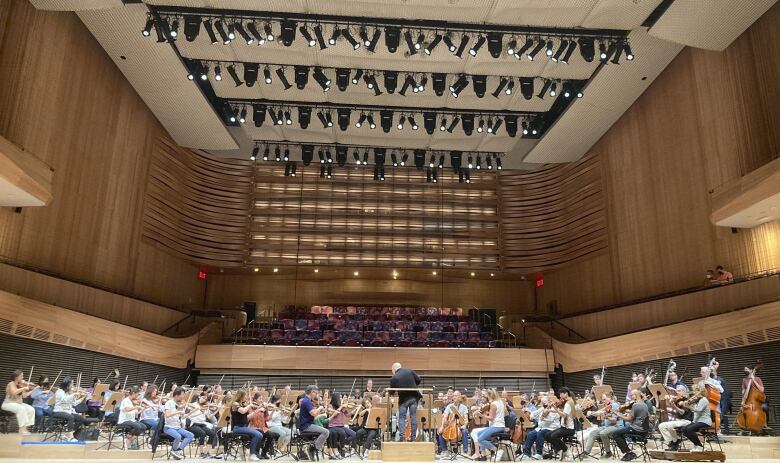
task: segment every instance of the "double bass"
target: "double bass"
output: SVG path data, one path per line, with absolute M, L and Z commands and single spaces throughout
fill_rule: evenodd
M 747 373 L 748 383 L 743 394 L 740 410 L 737 419 L 738 426 L 744 431 L 755 433 L 760 433 L 766 425 L 767 418 L 762 406 L 766 399 L 765 393 L 759 389 L 755 381 L 756 374 L 763 364 L 759 361 L 753 369 L 745 368 Z
M 705 382 L 706 395 L 713 418 L 713 423 L 712 428 L 716 431 L 720 429 L 721 421 L 721 416 L 718 410 L 721 398 L 721 393 L 705 381 L 710 378 L 712 369 L 716 359 L 712 357 L 708 364 L 706 371 L 706 375 L 702 378 Z

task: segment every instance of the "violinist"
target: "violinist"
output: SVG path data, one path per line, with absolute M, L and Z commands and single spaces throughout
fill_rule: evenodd
M 78 441 L 74 438 L 74 431 L 76 431 L 85 425 L 86 421 L 82 415 L 76 412 L 75 407 L 89 397 L 86 391 L 76 389 L 71 378 L 66 376 L 63 379 L 55 395 L 55 405 L 53 409 L 52 418 L 66 421 L 66 436 L 70 442 L 74 442 Z
M 160 400 L 158 396 L 158 390 L 157 386 L 153 385 L 148 387 L 142 399 L 143 408 L 140 413 L 140 422 L 152 430 L 156 429 L 158 422 L 158 415 L 161 408 L 160 404 Z
M 174 440 L 171 446 L 171 456 L 178 460 L 185 458 L 184 451 L 193 439 L 194 435 L 189 431 L 184 428 L 184 419 L 186 412 L 186 403 L 184 403 L 184 390 L 181 388 L 176 388 L 172 394 L 172 398 L 167 401 L 163 407 L 165 422 L 163 432 Z
M 4 400 L 2 404 L 2 410 L 15 414 L 19 428 L 19 433 L 24 434 L 29 434 L 28 427 L 34 425 L 36 414 L 35 409 L 30 405 L 23 403 L 23 400 L 31 395 L 34 389 L 33 385 L 29 384 L 24 381 L 24 373 L 20 370 L 15 370 L 11 376 L 11 380 L 6 387 Z
M 35 410 L 35 425 L 37 430 L 42 431 L 41 427 L 45 416 L 50 418 L 53 412 L 53 406 L 48 403 L 51 398 L 54 394 L 51 387 L 51 383 L 48 377 L 44 376 L 40 376 L 38 380 L 38 386 L 32 392 L 30 396 L 33 400 L 32 406 Z
M 324 407 L 320 406 L 315 407 L 313 401 L 318 399 L 319 391 L 317 385 L 310 385 L 306 387 L 304 397 L 300 400 L 299 431 L 319 434 L 312 447 L 308 449 L 309 460 L 314 461 L 316 457 L 315 453 L 322 450 L 329 435 L 329 430 L 314 424 L 314 419 L 324 411 Z
M 647 405 L 643 399 L 643 396 L 640 390 L 636 389 L 631 391 L 630 397 L 631 401 L 626 405 L 630 405 L 630 411 L 621 416 L 624 422 L 629 424 L 617 430 L 612 433 L 612 438 L 615 442 L 623 454 L 622 461 L 630 461 L 637 458 L 636 454 L 630 450 L 626 441 L 626 435 L 630 434 L 641 435 L 645 435 L 649 430 L 649 413 Z
M 611 457 L 610 446 L 609 445 L 611 434 L 618 430 L 623 424 L 617 413 L 620 405 L 615 398 L 613 393 L 609 392 L 602 395 L 601 401 L 598 409 L 588 411 L 586 416 L 595 418 L 600 421 L 598 426 L 585 431 L 583 447 L 583 456 L 591 456 L 592 448 L 596 441 L 600 439 L 602 443 L 602 448 L 606 450 L 607 454 Z
M 667 402 L 667 412 L 669 420 L 659 424 L 658 428 L 669 451 L 677 451 L 679 447 L 680 441 L 676 429 L 690 424 L 692 417 L 691 411 L 682 405 L 682 402 L 687 399 L 687 391 L 683 385 L 678 385 L 675 391 L 675 396 L 671 397 Z M 695 391 L 698 389 L 695 385 Z
M 539 400 L 539 405 L 535 411 L 531 412 L 531 418 L 537 421 L 537 426 L 527 432 L 523 447 L 523 455 L 528 458 L 539 460 L 543 458 L 542 454 L 545 438 L 552 432 L 560 427 L 561 421 L 557 412 L 550 404 L 550 396 L 540 393 Z M 532 458 L 532 450 L 535 444 L 535 453 Z
M 277 395 L 270 396 L 270 404 L 269 419 L 267 420 L 267 424 L 269 431 L 279 436 L 277 440 L 277 448 L 283 450 L 287 448 L 292 436 L 292 432 L 290 428 L 284 425 L 284 421 L 288 416 L 285 408 L 282 408 L 281 403 L 281 398 Z
M 565 438 L 574 435 L 574 420 L 573 415 L 574 407 L 574 403 L 571 390 L 566 387 L 562 387 L 559 391 L 560 400 L 553 405 L 561 419 L 561 427 L 555 430 L 548 435 L 546 439 L 551 445 L 555 455 L 562 453 L 567 455 L 567 459 L 572 459 L 567 447 L 563 440 Z
M 356 438 L 357 445 L 362 445 L 365 450 L 364 457 L 367 457 L 367 453 L 372 447 L 378 435 L 378 429 L 367 429 L 368 420 L 373 404 L 371 397 L 366 397 L 361 401 L 360 405 L 356 411 L 353 420 L 357 423 Z
M 251 439 L 249 447 L 250 453 L 250 460 L 260 460 L 259 454 L 260 450 L 260 444 L 263 434 L 259 431 L 249 426 L 249 414 L 255 407 L 248 398 L 248 393 L 245 389 L 241 389 L 237 393 L 234 401 L 231 406 L 231 416 L 232 430 L 233 434 L 244 434 L 250 436 Z
M 269 417 L 267 404 L 262 403 L 260 391 L 253 393 L 252 403 L 256 408 L 249 413 L 250 427 L 256 429 L 261 432 L 263 436 L 260 444 L 261 450 L 260 459 L 266 459 L 270 458 L 269 453 L 273 451 L 273 447 L 279 435 L 269 432 L 267 421 Z
M 192 404 L 192 410 L 189 414 L 190 423 L 189 430 L 198 441 L 198 446 L 197 453 L 202 458 L 209 458 L 210 454 L 205 448 L 207 438 L 212 449 L 216 449 L 218 444 L 217 433 L 213 422 L 213 413 L 208 406 L 208 396 L 204 393 L 197 397 L 196 402 Z
M 344 403 L 338 394 L 333 394 L 330 404 L 331 408 L 331 412 L 328 422 L 328 427 L 332 441 L 336 446 L 342 458 L 345 456 L 344 449 L 345 444 L 354 448 L 356 441 L 356 432 L 348 427 L 351 420 L 351 414 L 355 407 Z
M 682 429 L 684 436 L 690 440 L 694 445 L 692 452 L 700 452 L 705 450 L 697 434 L 696 433 L 701 430 L 712 426 L 711 411 L 709 407 L 709 401 L 706 395 L 705 387 L 703 381 L 693 387 L 693 395 L 686 405 L 691 406 L 691 410 L 693 414 L 692 422 Z
M 368 396 L 375 394 L 376 392 L 373 388 L 373 381 L 372 379 L 368 379 L 366 383 L 366 387 L 364 391 L 363 392 L 363 396 L 370 395 Z
M 486 413 L 480 411 L 489 424 L 487 428 L 483 429 L 478 435 L 478 441 L 476 447 L 478 448 L 481 456 L 476 460 L 481 461 L 487 461 L 490 454 L 495 452 L 497 448 L 490 439 L 495 435 L 504 432 L 506 428 L 506 410 L 504 402 L 497 391 L 492 388 L 488 390 L 487 396 L 490 402 L 489 407 Z
M 595 374 L 594 376 L 593 374 L 593 379 L 594 387 L 602 386 L 602 378 L 600 374 Z
M 483 413 L 486 413 L 490 406 L 487 402 L 487 389 L 482 389 L 479 393 L 479 398 L 472 407 L 470 411 L 473 423 L 476 423 L 476 418 L 483 418 Z M 472 424 L 473 427 L 470 432 L 471 440 L 475 449 L 474 453 L 470 458 L 473 460 L 479 459 L 481 455 L 478 444 L 479 438 L 479 434 L 487 427 L 481 424 L 478 428 L 476 424 Z
M 668 382 L 667 387 L 676 390 L 681 386 L 686 393 L 690 390 L 685 384 L 685 383 L 680 380 L 676 371 L 673 370 L 668 373 Z
M 468 452 L 469 436 L 467 427 L 468 407 L 462 403 L 462 395 L 459 390 L 452 393 L 452 402 L 446 406 L 442 415 L 442 424 L 446 423 L 449 419 L 453 419 L 460 430 L 462 447 L 464 455 Z M 447 447 L 446 440 L 442 437 L 443 425 L 438 437 L 439 449 L 440 452 L 446 451 Z
M 136 421 L 139 414 L 143 408 L 138 397 L 138 390 L 134 387 L 130 387 L 120 404 L 117 422 L 117 428 L 124 430 L 126 436 L 129 442 L 129 449 L 134 450 L 139 449 L 138 436 L 142 435 L 146 430 L 146 426 L 140 422 Z

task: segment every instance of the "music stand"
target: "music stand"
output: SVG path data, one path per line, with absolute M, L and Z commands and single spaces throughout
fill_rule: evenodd
M 105 392 L 109 390 L 109 384 L 105 384 L 101 383 L 96 385 L 93 392 L 93 398 L 97 398 L 98 399 L 93 401 L 98 402 L 102 404 L 104 403 L 104 396 Z
M 656 407 L 660 407 L 661 401 L 663 396 L 668 395 L 668 392 L 666 386 L 659 384 L 649 384 L 648 388 L 653 397 L 656 401 Z
M 593 458 L 599 461 L 599 458 L 592 455 L 584 451 L 585 436 L 584 432 L 586 428 L 590 428 L 592 424 L 583 413 L 581 409 L 577 407 L 572 407 L 572 418 L 580 423 L 580 437 L 583 447 L 583 451 L 580 456 L 580 460 L 582 460 L 582 456 Z
M 124 393 L 120 391 L 114 391 L 106 402 L 101 407 L 102 411 L 106 412 L 110 411 L 113 412 L 117 406 L 121 402 L 124 397 Z
M 383 408 L 376 407 L 372 407 L 370 411 L 367 419 L 365 429 L 382 429 L 387 423 L 387 410 Z
M 613 388 L 609 385 L 602 385 L 600 386 L 593 386 L 593 391 L 595 398 L 596 401 L 600 401 L 603 395 L 608 393 L 613 392 Z

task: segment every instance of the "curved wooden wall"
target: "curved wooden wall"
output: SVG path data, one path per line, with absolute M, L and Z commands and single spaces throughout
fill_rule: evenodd
M 553 269 L 574 261 L 603 252 L 607 247 L 607 228 L 601 183 L 599 157 L 590 156 L 570 164 L 549 166 L 536 171 L 503 171 L 499 176 L 500 216 L 503 268 L 528 272 Z
M 248 256 L 248 238 L 253 176 L 253 162 L 233 159 L 220 159 L 176 146 L 172 141 L 166 138 L 158 138 L 149 172 L 144 213 L 143 236 L 182 257 L 196 262 L 225 267 L 243 266 Z
M 12 294 L 4 291 L 0 291 L 0 333 L 29 338 L 118 356 L 150 363 L 154 363 L 179 368 L 186 368 L 188 360 L 193 360 L 199 333 L 185 338 L 170 338 L 58 307 Z
M 600 368 L 604 365 L 609 366 L 666 358 L 747 345 L 780 340 L 780 302 L 773 302 L 751 308 L 662 327 L 580 344 L 569 344 L 552 339 L 552 347 L 556 363 L 562 364 L 565 371 L 579 371 Z

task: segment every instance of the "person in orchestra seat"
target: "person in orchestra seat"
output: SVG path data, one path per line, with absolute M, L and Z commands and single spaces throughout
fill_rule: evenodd
M 309 459 L 313 461 L 316 457 L 315 451 L 318 452 L 322 450 L 329 435 L 329 430 L 314 424 L 314 418 L 325 412 L 325 407 L 319 406 L 315 408 L 312 401 L 317 399 L 319 392 L 318 387 L 314 385 L 310 385 L 306 387 L 304 396 L 300 401 L 300 405 L 299 428 L 300 432 L 314 433 L 319 434 L 314 443 L 314 448 L 308 448 Z
M 55 404 L 52 415 L 52 418 L 66 421 L 67 425 L 66 430 L 66 437 L 72 442 L 76 442 L 74 436 L 74 432 L 81 428 L 86 422 L 83 416 L 75 411 L 75 407 L 87 398 L 87 393 L 84 391 L 77 391 L 70 377 L 64 377 L 58 390 L 55 395 Z
M 32 392 L 30 396 L 33 400 L 32 406 L 35 410 L 35 426 L 38 431 L 43 431 L 42 426 L 45 416 L 50 418 L 53 412 L 53 406 L 48 403 L 50 399 L 54 394 L 51 387 L 51 383 L 48 377 L 44 376 L 40 376 L 38 380 L 37 386 Z
M 442 416 L 442 422 L 444 422 L 452 415 L 457 412 L 460 418 L 458 421 L 466 423 L 468 415 L 468 407 L 464 404 L 462 402 L 463 397 L 459 390 L 452 393 L 452 402 L 445 407 Z M 464 456 L 468 452 L 469 436 L 467 425 L 460 426 L 462 446 Z M 442 452 L 446 451 L 447 445 L 443 437 L 440 434 L 438 437 L 439 451 Z
M 158 424 L 158 414 L 161 408 L 160 403 L 159 405 L 160 400 L 158 396 L 159 391 L 157 386 L 153 385 L 148 387 L 142 400 L 144 407 L 141 411 L 140 416 L 140 422 L 150 429 L 154 430 Z
M 134 387 L 130 387 L 118 408 L 119 412 L 117 422 L 117 428 L 124 430 L 128 440 L 130 449 L 135 450 L 139 448 L 138 440 L 138 436 L 142 435 L 147 429 L 145 425 L 136 420 L 139 413 L 144 407 L 140 403 L 138 397 L 138 390 Z
M 478 444 L 481 456 L 476 460 L 481 461 L 487 461 L 489 456 L 497 450 L 497 448 L 490 439 L 495 435 L 504 432 L 506 427 L 506 423 L 505 419 L 506 413 L 506 406 L 500 395 L 496 390 L 492 388 L 488 390 L 487 396 L 490 401 L 490 407 L 488 411 L 484 416 L 488 421 L 488 427 L 482 430 L 478 436 Z
M 366 428 L 368 424 L 368 420 L 373 404 L 371 397 L 366 397 L 361 402 L 360 409 L 356 412 L 355 421 L 357 423 L 356 438 L 358 445 L 362 445 L 364 452 L 362 456 L 363 458 L 367 458 L 369 449 L 370 451 L 378 435 L 378 430 Z
M 193 433 L 194 437 L 198 442 L 198 448 L 197 453 L 202 458 L 208 458 L 212 455 L 205 448 L 207 441 L 213 450 L 217 447 L 217 433 L 214 425 L 212 421 L 213 414 L 208 405 L 208 396 L 203 392 L 192 405 L 192 410 L 189 414 L 189 418 L 190 422 L 189 431 Z
M 331 409 L 328 421 L 328 428 L 333 447 L 337 449 L 342 459 L 346 456 L 344 449 L 345 445 L 354 447 L 356 440 L 356 432 L 348 427 L 351 417 L 348 413 L 348 409 L 342 407 L 342 398 L 337 394 L 333 394 L 330 403 Z
M 726 270 L 720 265 L 716 267 L 716 281 L 720 284 L 726 284 L 734 282 L 734 278 L 732 273 Z
M 563 441 L 564 438 L 574 435 L 574 420 L 573 418 L 574 404 L 571 391 L 566 387 L 562 387 L 559 391 L 560 400 L 564 405 L 556 404 L 556 410 L 561 419 L 561 427 L 550 433 L 546 438 L 550 443 L 556 456 L 561 452 L 568 459 L 572 458 L 565 443 Z
M 696 452 L 705 451 L 701 442 L 696 433 L 701 430 L 712 426 L 711 411 L 709 407 L 709 403 L 703 382 L 694 386 L 694 394 L 702 395 L 691 408 L 693 415 L 692 422 L 682 429 L 682 434 L 693 443 L 694 447 L 691 451 Z
M 669 374 L 667 387 L 677 390 L 678 388 L 682 387 L 685 393 L 689 391 L 688 387 L 680 380 L 676 371 L 670 371 Z
M 373 381 L 372 379 L 368 379 L 366 383 L 366 387 L 363 393 L 363 396 L 369 395 L 373 395 L 376 391 L 374 391 L 373 386 Z
M 148 387 L 149 386 L 148 381 L 145 381 L 139 386 L 138 391 L 138 396 L 141 397 L 145 396 L 146 391 Z
M 24 373 L 20 370 L 15 370 L 11 376 L 11 380 L 6 387 L 4 400 L 2 404 L 2 410 L 15 414 L 18 424 L 20 434 L 29 434 L 28 427 L 35 423 L 36 412 L 33 406 L 23 403 L 23 399 L 27 398 L 32 394 L 34 387 L 24 381 Z
M 619 429 L 612 433 L 612 437 L 623 454 L 622 461 L 630 461 L 638 457 L 637 455 L 629 449 L 626 439 L 626 434 L 639 434 L 643 435 L 647 433 L 649 429 L 649 414 L 647 405 L 644 401 L 640 390 L 636 389 L 631 391 L 630 398 L 633 403 L 629 412 L 621 416 L 623 421 L 630 424 Z
M 232 433 L 249 435 L 251 440 L 249 445 L 250 457 L 251 460 L 259 460 L 260 444 L 263 435 L 259 430 L 249 427 L 249 414 L 253 408 L 246 389 L 240 389 L 236 394 L 234 401 L 231 405 L 231 413 Z
M 596 374 L 594 375 L 593 376 L 593 380 L 594 386 L 602 386 L 602 379 L 600 374 Z
M 705 384 L 714 387 L 721 395 L 721 399 L 717 410 L 721 416 L 721 429 L 716 432 L 729 435 L 729 422 L 726 414 L 731 412 L 731 392 L 727 389 L 725 379 L 717 375 L 717 370 L 719 366 L 719 362 L 715 361 L 710 372 L 710 376 L 706 378 L 705 377 L 707 373 L 707 367 L 701 367 L 700 371 Z
M 500 394 L 501 398 L 505 404 L 506 408 L 506 416 L 511 416 L 514 420 L 516 417 L 514 410 L 514 405 L 512 401 L 508 395 L 508 393 L 505 388 Z
M 610 392 L 607 394 L 603 394 L 601 402 L 596 405 L 597 409 L 587 411 L 587 417 L 594 417 L 601 420 L 598 427 L 592 427 L 589 432 L 586 430 L 583 446 L 583 452 L 582 457 L 591 456 L 591 452 L 596 440 L 601 440 L 606 459 L 611 457 L 610 447 L 609 445 L 611 434 L 618 430 L 624 425 L 617 412 L 620 405 L 615 398 L 614 393 Z
M 411 424 L 411 431 L 410 440 L 414 441 L 416 436 L 417 426 L 417 416 L 416 412 L 419 400 L 422 396 L 418 391 L 398 391 L 399 423 L 399 441 L 405 441 L 405 432 L 408 414 Z M 421 383 L 421 378 L 412 370 L 407 368 L 403 368 L 400 363 L 393 363 L 392 368 L 393 376 L 390 381 L 390 388 L 417 388 Z
M 667 400 L 667 413 L 669 417 L 668 421 L 659 424 L 658 428 L 669 451 L 677 451 L 679 447 L 680 441 L 676 429 L 690 424 L 693 416 L 689 409 L 680 407 L 681 403 L 687 396 L 687 389 L 683 384 L 679 384 L 675 389 L 676 395 Z M 698 386 L 694 386 L 694 390 L 698 390 Z
M 630 382 L 635 382 L 640 384 L 639 388 L 642 388 L 645 382 L 645 377 L 644 373 L 636 373 L 632 375 L 632 381 Z M 626 402 L 630 402 L 632 400 L 631 396 L 632 392 L 632 385 L 629 383 L 627 387 Z
M 194 438 L 193 434 L 184 428 L 184 422 L 182 419 L 185 414 L 184 408 L 187 404 L 183 403 L 184 399 L 183 395 L 185 391 L 181 388 L 176 388 L 172 394 L 172 398 L 167 401 L 164 406 L 165 425 L 162 431 L 173 439 L 171 446 L 171 455 L 176 459 L 181 459 L 185 458 L 184 451 Z
M 86 401 L 87 411 L 87 415 L 93 418 L 97 418 L 101 417 L 102 409 L 101 411 L 102 403 L 99 397 L 94 397 L 93 393 L 97 385 L 101 383 L 100 378 L 94 378 L 91 386 L 86 389 L 86 391 L 89 395 Z
M 273 409 L 270 413 L 267 423 L 270 432 L 276 433 L 279 437 L 277 440 L 277 449 L 282 450 L 286 449 L 292 437 L 292 432 L 290 428 L 284 425 L 285 413 L 279 408 L 281 405 L 281 398 L 277 395 L 273 395 L 270 399 Z
M 532 458 L 539 461 L 543 458 L 542 454 L 545 438 L 552 432 L 560 427 L 561 423 L 560 417 L 555 409 L 551 407 L 549 399 L 547 395 L 540 395 L 540 399 L 539 407 L 531 413 L 531 418 L 538 423 L 536 427 L 528 431 L 523 447 L 523 455 L 525 459 Z M 535 444 L 535 453 L 533 457 L 531 452 Z
M 118 392 L 120 388 L 120 382 L 115 379 L 109 383 L 109 387 L 103 394 L 103 402 L 104 404 L 108 403 L 110 399 L 114 392 Z M 116 407 L 110 408 L 104 412 L 101 410 L 97 413 L 104 413 L 104 419 L 112 423 L 116 424 L 117 415 L 115 413 L 115 409 L 120 405 L 116 403 Z

